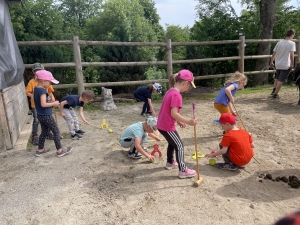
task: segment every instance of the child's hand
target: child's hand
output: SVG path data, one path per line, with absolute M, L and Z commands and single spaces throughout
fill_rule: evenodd
M 162 140 L 158 137 L 155 137 L 156 142 L 157 141 L 161 141 Z
M 177 123 L 181 128 L 185 128 L 186 126 L 187 125 L 181 122 L 177 121 Z
M 54 103 L 53 101 L 53 107 L 59 107 L 60 104 L 59 101 L 55 101 Z
M 156 113 L 154 112 L 152 112 L 152 116 L 155 117 L 156 115 Z
M 59 114 L 63 117 L 66 117 L 66 114 L 63 112 Z
M 197 123 L 197 119 L 190 119 L 188 124 L 191 126 L 195 126 Z
M 207 155 L 206 153 L 205 158 L 213 158 L 214 156 L 210 153 L 208 154 Z
M 153 156 L 150 154 L 148 154 L 147 157 L 148 160 L 150 161 L 154 160 L 154 156 Z
M 237 112 L 235 110 L 234 112 L 233 110 L 232 115 L 237 116 Z
M 89 124 L 88 121 L 87 122 L 84 118 L 83 121 L 83 123 L 88 125 Z

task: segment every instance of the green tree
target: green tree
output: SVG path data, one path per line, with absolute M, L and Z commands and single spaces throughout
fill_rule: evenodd
M 275 20 L 276 6 L 280 6 L 276 8 L 280 9 L 283 3 L 288 2 L 285 0 L 240 0 L 241 4 L 247 4 L 248 9 L 257 11 L 259 15 L 260 26 L 259 33 L 260 33 L 259 38 L 262 39 L 269 39 L 273 38 L 273 28 L 275 24 Z M 231 5 L 231 1 L 227 0 L 217 0 L 213 1 L 203 0 L 199 0 L 198 11 L 199 17 L 202 18 L 206 14 L 210 14 L 216 10 L 220 10 L 221 11 L 226 12 L 226 9 L 231 13 L 235 14 L 234 10 Z M 270 54 L 271 44 L 267 43 L 259 43 L 257 49 L 257 54 L 261 55 L 265 55 Z M 268 75 L 261 74 L 263 75 L 258 75 L 254 76 L 254 82 L 257 86 L 268 82 Z M 255 70 L 260 70 L 264 67 L 269 64 L 269 59 L 260 59 L 256 61 Z
M 191 32 L 191 40 L 196 42 L 205 41 L 215 41 L 224 40 L 228 39 L 233 40 L 238 38 L 238 34 L 237 31 L 239 27 L 239 21 L 229 13 L 225 13 L 217 10 L 211 15 L 203 18 L 192 27 Z M 237 45 L 235 43 L 231 45 L 200 46 L 189 46 L 187 49 L 187 58 L 192 59 L 224 57 L 236 56 L 238 53 Z M 211 62 L 190 64 L 186 66 L 195 74 L 199 76 L 208 74 L 229 73 L 235 71 L 237 67 L 237 61 L 220 61 L 218 62 Z M 199 83 L 202 85 L 212 85 L 211 81 L 205 80 Z

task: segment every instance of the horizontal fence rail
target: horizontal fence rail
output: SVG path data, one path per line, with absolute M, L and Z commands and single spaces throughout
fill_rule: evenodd
M 271 43 L 276 43 L 282 39 L 247 39 L 243 36 L 240 36 L 239 40 L 206 41 L 200 42 L 173 42 L 169 39 L 165 42 L 121 42 L 99 41 L 89 41 L 79 40 L 78 36 L 74 36 L 71 40 L 43 41 L 21 41 L 17 42 L 19 46 L 52 46 L 69 45 L 73 46 L 74 62 L 54 63 L 42 63 L 47 68 L 59 68 L 74 67 L 76 72 L 76 77 L 77 83 L 71 84 L 63 84 L 55 85 L 56 89 L 74 88 L 78 88 L 79 95 L 86 88 L 92 87 L 115 86 L 139 85 L 152 82 L 168 83 L 169 79 L 135 81 L 88 83 L 83 83 L 83 77 L 82 68 L 85 67 L 128 66 L 151 66 L 166 65 L 168 77 L 170 77 L 173 73 L 173 64 L 197 63 L 210 62 L 227 61 L 238 60 L 238 71 L 248 75 L 265 74 L 274 73 L 274 70 L 260 71 L 244 71 L 244 60 L 271 58 L 271 55 L 259 55 L 245 56 L 244 53 L 246 44 Z M 162 47 L 166 48 L 166 61 L 131 62 L 82 62 L 81 59 L 80 46 L 132 46 L 155 47 Z M 181 46 L 195 46 L 218 45 L 223 45 L 225 44 L 237 44 L 239 52 L 237 56 L 213 58 L 180 60 L 172 60 L 172 47 Z M 227 77 L 231 75 L 230 73 L 226 74 L 220 74 L 200 76 L 196 76 L 194 80 L 199 80 L 219 78 Z M 297 62 L 300 62 L 300 37 L 292 40 L 296 42 L 297 50 L 295 56 L 297 58 Z M 33 64 L 25 64 L 25 68 L 30 69 Z

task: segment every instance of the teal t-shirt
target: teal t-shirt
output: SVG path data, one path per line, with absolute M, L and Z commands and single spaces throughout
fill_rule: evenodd
M 144 131 L 143 127 L 142 122 L 138 122 L 138 123 L 133 124 L 126 128 L 123 132 L 120 138 L 119 142 L 125 141 L 124 140 L 124 139 L 129 138 L 133 139 L 138 138 L 142 139 L 143 136 L 148 134 Z

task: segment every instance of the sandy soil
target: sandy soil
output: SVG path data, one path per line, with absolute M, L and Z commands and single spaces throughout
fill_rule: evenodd
M 263 225 L 270 224 L 286 214 L 299 209 L 300 189 L 292 189 L 288 184 L 264 179 L 260 182 L 259 174 L 271 173 L 274 177 L 296 175 L 300 177 L 299 164 L 299 136 L 300 130 L 299 117 L 298 94 L 296 90 L 288 91 L 283 90 L 282 98 L 278 100 L 270 99 L 268 94 L 253 94 L 236 97 L 236 106 L 247 130 L 252 133 L 256 146 L 255 157 L 260 161 L 259 165 L 254 159 L 243 169 L 233 172 L 221 170 L 208 164 L 208 159 L 199 159 L 201 176 L 205 181 L 198 187 L 192 186 L 196 178 L 186 179 L 178 179 L 178 170 L 165 170 L 166 156 L 166 142 L 160 142 L 159 147 L 163 154 L 163 158 L 157 158 L 153 164 L 144 159 L 136 160 L 127 158 L 125 149 L 119 147 L 118 140 L 122 132 L 129 124 L 145 119 L 139 115 L 142 103 L 127 104 L 117 103 L 118 109 L 113 111 L 101 111 L 85 112 L 86 118 L 97 127 L 105 118 L 113 133 L 82 124 L 81 129 L 88 131 L 82 140 L 76 141 L 69 138 L 65 122 L 59 117 L 59 127 L 64 136 L 63 145 L 73 145 L 73 152 L 63 158 L 57 158 L 53 141 L 47 140 L 45 145 L 50 147 L 51 151 L 48 155 L 39 158 L 34 156 L 35 148 L 29 146 L 29 149 L 20 151 L 9 151 L 0 154 L 0 224 L 28 224 L 35 225 L 42 224 L 81 225 L 104 224 L 229 224 Z M 218 147 L 222 132 L 219 125 L 212 121 L 220 116 L 213 108 L 212 99 L 201 99 L 194 97 L 185 98 L 182 115 L 192 117 L 191 106 L 193 100 L 196 104 L 196 114 L 199 121 L 197 128 L 197 140 L 201 153 L 207 153 Z M 195 151 L 193 126 L 185 129 L 178 129 L 185 145 L 185 159 L 188 166 L 195 169 L 195 161 L 191 157 Z M 151 152 L 155 143 L 151 141 L 146 144 Z M 154 108 L 159 109 L 160 104 L 156 103 Z

